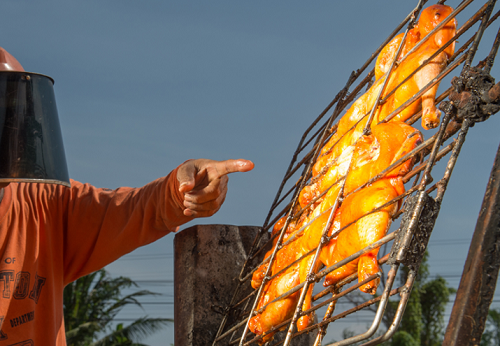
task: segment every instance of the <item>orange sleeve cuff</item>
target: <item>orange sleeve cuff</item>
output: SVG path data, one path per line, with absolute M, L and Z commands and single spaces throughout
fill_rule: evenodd
M 165 187 L 163 191 L 165 191 L 160 204 L 161 209 L 157 215 L 161 215 L 162 220 L 169 229 L 174 232 L 178 231 L 180 225 L 184 224 L 194 219 L 193 217 L 184 216 L 183 212 L 185 208 L 183 204 L 184 198 L 183 194 L 179 190 L 180 185 L 177 176 L 177 172 L 180 166 L 179 166 L 171 172 L 165 179 Z

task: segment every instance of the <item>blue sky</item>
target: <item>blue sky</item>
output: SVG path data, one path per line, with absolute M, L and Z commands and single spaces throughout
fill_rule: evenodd
M 186 159 L 201 157 L 215 159 L 244 158 L 253 160 L 256 166 L 253 172 L 232 175 L 225 205 L 215 217 L 194 222 L 245 225 L 262 225 L 297 144 L 304 131 L 345 84 L 350 73 L 361 66 L 391 32 L 416 5 L 417 1 L 344 1 L 288 2 L 184 1 L 45 1 L 3 0 L 0 6 L 2 15 L 0 45 L 16 57 L 27 71 L 42 73 L 55 78 L 55 89 L 70 175 L 74 179 L 104 187 L 139 186 L 166 174 Z M 471 129 L 449 186 L 429 247 L 432 273 L 444 275 L 452 285 L 457 286 L 499 140 L 500 118 L 498 114 Z M 156 243 L 138 250 L 108 267 L 112 275 L 123 275 L 139 280 L 173 280 L 172 234 Z M 146 311 L 132 310 L 124 312 L 123 319 L 136 318 L 142 315 L 173 317 L 172 305 L 146 305 Z M 160 302 L 173 302 L 173 285 L 161 282 L 146 282 L 141 287 L 166 294 Z M 475 61 L 485 58 L 498 28 L 498 22 L 487 33 Z M 173 326 L 162 333 L 145 341 L 153 346 L 173 342 Z M 500 79 L 499 62 L 490 73 Z M 458 17 L 459 26 L 464 23 L 471 11 Z M 476 9 L 484 2 L 476 0 L 471 7 Z M 345 328 L 347 324 L 338 324 L 337 331 Z M 447 1 L 452 6 L 457 6 L 458 1 Z M 423 133 L 427 139 L 432 132 Z

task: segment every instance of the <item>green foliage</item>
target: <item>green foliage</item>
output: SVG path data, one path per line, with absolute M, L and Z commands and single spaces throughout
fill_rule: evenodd
M 401 330 L 396 333 L 395 334 L 390 343 L 391 346 L 420 346 L 420 342 L 416 341 L 411 334 L 403 330 Z
M 422 319 L 422 303 L 421 290 L 414 286 L 406 307 L 405 312 L 398 331 L 393 339 L 392 346 L 401 345 L 405 345 L 403 342 L 403 344 L 395 342 L 397 340 L 405 340 L 409 337 L 398 337 L 397 339 L 398 334 L 402 333 L 406 335 L 411 336 L 412 340 L 418 345 L 422 344 L 421 343 L 421 335 L 424 328 L 424 322 Z
M 444 329 L 444 312 L 450 296 L 456 291 L 453 288 L 449 287 L 445 279 L 440 277 L 429 281 L 429 273 L 430 273 L 428 261 L 429 256 L 426 251 L 417 273 L 417 278 L 415 282 L 399 329 L 395 334 L 391 341 L 390 346 L 409 345 L 414 341 L 417 345 L 428 346 L 437 346 L 442 344 Z M 405 267 L 402 269 L 401 284 L 405 283 L 408 277 L 409 269 Z M 411 336 L 412 341 L 408 341 L 408 336 Z
M 359 333 L 349 328 L 345 328 L 342 333 L 342 339 L 345 339 L 358 335 Z M 375 339 L 381 336 L 384 333 L 378 332 L 375 333 L 375 334 L 370 337 L 369 338 L 357 343 L 352 344 L 352 346 L 359 346 L 366 343 L 367 341 Z M 333 339 L 326 343 L 329 344 L 337 342 L 338 340 Z
M 136 346 L 147 346 L 133 341 L 140 340 L 164 327 L 173 320 L 162 318 L 141 318 L 126 327 L 119 323 L 113 331 L 112 326 L 113 320 L 123 307 L 131 304 L 142 307 L 137 298 L 144 296 L 158 295 L 146 290 L 141 290 L 128 295 L 122 296 L 122 290 L 137 286 L 136 283 L 127 277 L 110 278 L 104 269 L 96 272 L 81 278 L 70 284 L 64 289 L 64 317 L 66 332 L 67 346 L 109 346 L 113 345 Z M 99 335 L 108 334 L 99 339 Z
M 429 276 L 428 253 L 426 252 L 417 273 L 416 279 L 406 306 L 404 314 L 398 330 L 389 341 L 384 342 L 382 345 L 389 346 L 415 346 L 419 345 L 432 346 L 442 345 L 444 326 L 444 312 L 450 296 L 456 291 L 447 285 L 446 280 L 440 277 L 429 281 Z M 390 328 L 394 320 L 399 303 L 399 301 L 389 301 L 383 319 L 386 329 Z M 411 271 L 406 266 L 400 269 L 400 284 L 404 286 Z M 352 336 L 350 331 L 346 330 L 344 336 Z M 352 301 L 357 305 L 361 302 Z
M 456 291 L 450 287 L 449 288 L 445 279 L 441 277 L 437 277 L 437 278 L 422 285 L 420 289 L 420 301 L 422 308 L 422 315 L 423 329 L 421 335 L 421 344 L 428 346 L 441 345 L 444 332 L 444 314 L 446 305 L 449 300 L 449 296 Z
M 480 346 L 493 346 L 500 345 L 500 309 L 490 309 L 486 323 L 485 330 L 482 336 Z

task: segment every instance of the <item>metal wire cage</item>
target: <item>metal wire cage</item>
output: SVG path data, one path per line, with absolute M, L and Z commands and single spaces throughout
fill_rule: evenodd
M 330 324 L 352 314 L 362 314 L 369 309 L 374 317 L 365 332 L 337 342 L 331 345 L 348 345 L 352 344 L 375 345 L 387 340 L 395 333 L 401 321 L 449 181 L 469 128 L 477 122 L 483 121 L 500 108 L 498 100 L 499 88 L 489 74 L 500 43 L 500 30 L 488 55 L 476 66 L 471 65 L 485 31 L 499 26 L 494 24 L 500 12 L 493 13 L 496 1 L 483 1 L 465 0 L 455 6 L 453 12 L 425 37 L 429 38 L 459 14 L 476 6 L 468 20 L 457 28 L 455 36 L 437 51 L 406 79 L 410 78 L 435 57 L 459 39 L 466 43 L 456 46 L 455 53 L 448 60 L 447 67 L 417 93 L 382 121 L 387 122 L 437 84 L 455 75 L 449 88 L 437 95 L 436 102 L 444 114 L 438 129 L 435 133 L 360 187 L 356 191 L 374 183 L 409 159 L 416 159 L 412 170 L 403 176 L 406 192 L 367 213 L 374 213 L 397 202 L 403 205 L 392 217 L 393 227 L 378 241 L 330 266 L 321 268 L 317 265 L 320 252 L 327 243 L 367 214 L 363 215 L 341 228 L 329 233 L 336 211 L 345 199 L 341 191 L 333 204 L 327 211 L 329 218 L 318 245 L 274 275 L 271 268 L 279 250 L 300 238 L 307 225 L 295 230 L 293 234 L 286 234 L 287 226 L 298 219 L 319 198 L 323 197 L 327 190 L 305 207 L 301 208 L 298 201 L 300 192 L 314 180 L 312 169 L 323 147 L 334 135 L 341 115 L 363 90 L 373 84 L 374 70 L 369 68 L 383 48 L 400 32 L 408 33 L 427 1 L 420 0 L 417 5 L 371 56 L 362 67 L 352 73 L 345 86 L 309 127 L 302 136 L 260 232 L 254 241 L 249 257 L 241 270 L 238 289 L 233 293 L 232 302 L 227 308 L 213 345 L 249 345 L 263 342 L 264 336 L 284 329 L 282 337 L 269 341 L 270 345 L 289 345 L 293 339 L 305 333 L 313 333 L 316 345 L 320 346 Z M 309 288 L 330 273 L 365 254 L 380 247 L 378 263 L 385 269 L 360 282 L 355 282 L 359 274 L 354 273 L 331 286 L 313 291 L 311 308 L 305 311 L 301 309 Z M 293 295 L 300 297 L 292 316 L 260 336 L 249 332 L 249 320 L 272 303 Z M 264 293 L 266 284 L 308 256 L 312 256 L 313 265 L 309 266 L 307 278 L 285 293 L 260 307 L 259 301 Z M 375 296 L 367 296 L 354 307 L 341 310 L 345 305 L 336 303 L 348 299 L 351 305 L 358 298 L 349 298 L 358 294 L 357 288 L 377 278 L 383 281 Z M 260 287 L 248 295 L 248 290 L 252 276 L 259 267 L 266 269 Z M 298 332 L 296 326 L 299 317 L 316 312 L 317 322 Z M 392 92 L 383 97 L 381 90 L 373 108 L 364 117 L 371 119 L 375 110 L 386 102 Z M 389 297 L 400 295 L 397 307 L 388 312 Z M 269 235 L 272 228 L 280 219 L 286 221 L 279 232 Z M 422 117 L 421 111 L 408 118 L 405 123 L 412 125 Z M 413 49 L 400 59 L 399 64 L 425 41 L 424 37 Z M 442 174 L 442 178 L 434 182 L 430 173 Z M 397 279 L 401 267 L 406 267 L 399 284 Z M 395 59 L 389 68 L 389 72 L 397 68 Z M 335 183 L 343 187 L 345 175 Z M 382 321 L 389 327 L 379 332 Z M 370 134 L 369 124 L 363 133 Z M 264 259 L 255 266 L 257 258 Z

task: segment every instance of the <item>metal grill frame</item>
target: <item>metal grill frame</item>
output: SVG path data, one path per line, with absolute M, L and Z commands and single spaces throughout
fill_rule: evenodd
M 273 301 L 284 298 L 302 289 L 297 309 L 292 318 L 275 327 L 273 331 L 289 326 L 283 345 L 288 345 L 293 337 L 318 329 L 315 345 L 320 345 L 330 323 L 379 302 L 373 322 L 366 332 L 331 345 L 347 345 L 356 343 L 372 337 L 380 325 L 390 296 L 399 294 L 401 298 L 391 327 L 381 336 L 362 345 L 375 345 L 387 340 L 395 333 L 400 323 L 416 277 L 418 269 L 450 178 L 468 131 L 475 121 L 467 117 L 459 124 L 456 120 L 453 106 L 443 107 L 444 115 L 437 133 L 364 185 L 356 189 L 353 193 L 376 180 L 410 158 L 420 156 L 421 160 L 403 179 L 405 184 L 414 178 L 412 186 L 405 193 L 372 212 L 403 199 L 413 199 L 413 207 L 407 211 L 405 224 L 368 247 L 317 273 L 309 272 L 308 279 Z M 269 268 L 260 287 L 247 297 L 239 297 L 240 288 L 250 283 L 251 276 L 257 267 L 250 268 L 249 263 L 263 254 L 277 236 L 278 243 L 269 259 L 260 263 L 272 262 L 279 248 L 295 240 L 305 226 L 298 230 L 287 241 L 283 242 L 285 231 L 289 223 L 300 215 L 308 206 L 294 214 L 292 213 L 298 201 L 298 194 L 311 178 L 311 170 L 321 148 L 333 134 L 336 128 L 334 122 L 364 87 L 369 86 L 374 74 L 372 69 L 350 93 L 350 88 L 376 58 L 384 46 L 389 42 L 406 26 L 405 37 L 428 0 L 419 0 L 416 7 L 377 49 L 360 69 L 353 71 L 345 86 L 306 130 L 300 141 L 259 234 L 254 241 L 249 257 L 241 269 L 238 289 L 234 292 L 231 305 L 227 308 L 213 344 L 218 346 L 221 340 L 230 337 L 229 344 L 250 345 L 263 337 L 250 335 L 247 322 L 254 314 L 265 283 L 280 273 L 270 276 Z M 353 285 L 342 291 L 343 287 L 358 278 L 356 273 L 313 296 L 315 302 L 328 295 L 333 295 L 304 313 L 300 309 L 309 285 L 320 281 L 324 276 L 365 253 L 394 241 L 391 251 L 380 259 L 378 263 L 390 265 L 383 291 L 381 295 L 353 308 L 332 316 L 337 300 L 377 277 L 384 276 L 380 272 L 364 281 Z M 457 29 L 455 37 L 426 61 L 431 60 L 470 29 L 476 23 L 480 21 L 479 29 L 455 53 L 449 60 L 448 65 L 439 75 L 383 121 L 387 121 L 464 63 L 460 76 L 468 73 L 484 32 L 500 15 L 500 11 L 491 16 L 496 0 L 489 0 L 465 23 Z M 299 317 L 326 305 L 327 311 L 323 320 L 300 332 L 296 332 L 294 326 Z M 284 271 L 302 259 L 314 253 L 314 264 L 322 246 L 351 224 L 346 225 L 328 238 L 327 234 L 334 213 L 340 202 L 338 197 L 333 206 L 319 246 L 288 266 Z M 432 185 L 431 173 L 435 164 L 451 152 L 443 177 Z M 288 215 L 287 220 L 281 231 L 263 245 L 260 238 L 284 215 Z M 478 68 L 489 73 L 499 46 L 500 30 L 490 53 Z M 471 4 L 475 0 L 464 0 L 443 22 L 425 37 L 431 35 Z M 406 283 L 397 288 L 392 288 L 401 264 L 408 266 L 409 272 Z M 422 210 L 432 204 L 430 220 L 423 238 L 416 241 L 422 227 Z M 226 328 L 229 312 L 239 310 L 239 322 Z M 384 85 L 371 112 L 365 115 L 371 119 L 377 107 L 385 102 L 390 94 L 381 100 Z M 302 166 L 301 178 L 287 191 L 283 190 Z M 436 97 L 436 104 L 447 98 L 453 90 L 452 86 Z M 416 122 L 421 116 L 421 111 L 407 120 L 410 125 Z M 403 59 L 425 42 L 424 37 Z M 417 253 L 412 260 L 407 259 L 412 251 Z M 331 116 L 324 120 L 327 113 L 335 106 Z M 402 209 L 393 217 L 395 221 L 402 213 Z M 395 60 L 391 65 L 389 73 L 395 67 Z M 312 145 L 312 149 L 304 154 L 304 150 Z M 436 191 L 436 198 L 428 196 Z M 444 144 L 455 135 L 450 144 Z M 337 183 L 342 184 L 345 179 L 340 179 Z M 367 126 L 365 134 L 371 130 Z M 446 1 L 437 1 L 440 5 Z M 401 45 L 396 55 L 400 53 Z

